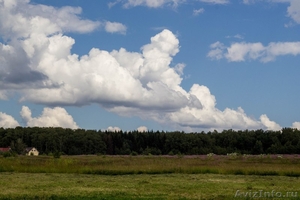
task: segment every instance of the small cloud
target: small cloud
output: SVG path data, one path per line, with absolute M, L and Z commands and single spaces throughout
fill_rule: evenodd
M 300 24 L 300 1 L 298 0 L 269 0 L 269 2 L 276 3 L 288 3 L 290 4 L 287 9 L 287 16 L 291 18 L 293 21 L 288 23 L 283 26 L 288 27 L 295 25 L 293 23 Z M 247 2 L 247 1 L 251 1 L 249 0 L 243 0 Z M 255 1 L 253 0 L 250 2 Z
M 110 2 L 107 4 L 109 8 L 111 8 L 115 6 L 116 4 L 120 3 L 121 0 L 117 0 L 113 2 Z
M 298 128 L 296 129 L 300 130 L 300 122 L 295 122 L 292 124 L 292 128 Z
M 185 74 L 183 72 L 183 71 L 186 66 L 184 63 L 178 63 L 174 68 L 177 73 L 181 75 Z
M 227 0 L 200 0 L 200 2 L 208 3 L 215 4 L 227 4 L 231 1 Z
M 234 35 L 236 36 L 232 36 L 235 38 L 240 39 L 244 39 L 244 37 L 239 34 Z
M 204 11 L 204 8 L 199 8 L 201 9 L 195 9 L 193 10 L 193 14 L 194 16 L 198 16 L 200 14 L 204 13 L 205 9 Z
M 159 8 L 164 6 L 165 5 L 170 6 L 174 8 L 175 8 L 180 4 L 186 0 L 124 0 L 124 5 L 123 3 L 124 8 L 127 8 L 139 6 L 145 6 L 151 8 Z
M 140 132 L 147 132 L 148 130 L 149 129 L 145 126 L 141 126 L 137 128 L 137 131 Z
M 211 50 L 207 56 L 213 59 L 218 60 L 222 58 L 226 58 L 230 62 L 239 62 L 249 60 L 258 60 L 262 62 L 268 62 L 273 61 L 279 56 L 293 55 L 295 56 L 300 55 L 300 42 L 272 42 L 265 46 L 259 42 L 255 43 L 237 42 L 230 45 L 232 46 L 226 47 L 223 43 L 217 42 L 210 46 Z
M 256 0 L 243 0 L 243 3 L 248 5 L 253 4 L 254 4 Z
M 241 35 L 239 34 L 237 34 L 233 36 L 226 36 L 226 38 L 230 39 L 230 38 L 243 39 L 245 38 Z
M 224 57 L 223 53 L 224 55 L 224 51 L 226 48 L 223 43 L 222 43 L 218 41 L 219 42 L 216 42 L 210 45 L 210 47 L 212 50 L 208 53 L 207 57 L 210 57 L 208 58 L 219 60 L 223 58 Z
M 290 22 L 285 24 L 284 25 L 285 28 L 289 28 L 295 26 L 295 23 L 294 22 Z
M 120 23 L 116 22 L 110 22 L 108 20 L 105 24 L 105 30 L 110 33 L 115 33 L 126 34 L 127 28 L 126 26 Z
M 120 132 L 121 130 L 121 128 L 117 127 L 115 127 L 109 126 L 106 130 L 110 132 Z
M 8 98 L 5 91 L 4 92 L 0 92 L 0 100 L 8 100 Z

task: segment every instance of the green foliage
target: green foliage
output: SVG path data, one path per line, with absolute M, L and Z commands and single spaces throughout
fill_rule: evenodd
M 229 156 L 225 156 L 213 155 L 213 157 L 201 156 L 185 156 L 183 155 L 173 156 L 96 156 L 88 155 L 90 156 L 61 156 L 59 160 L 49 156 L 21 156 L 9 158 L 0 157 L 0 172 L 7 172 L 56 173 L 96 174 L 111 175 L 140 174 L 158 174 L 175 173 L 196 174 L 203 173 L 226 174 L 261 175 L 266 176 L 274 175 L 279 176 L 293 176 L 298 177 L 300 174 L 300 157 L 289 157 L 285 155 L 278 159 L 274 154 L 270 159 L 266 156 L 262 157 L 260 155 L 245 157 L 239 154 L 234 160 Z
M 130 155 L 133 156 L 137 156 L 139 154 L 137 152 L 133 151 L 133 153 L 132 151 Z
M 53 157 L 56 158 L 60 158 L 61 156 L 61 152 L 57 151 L 56 150 L 53 154 Z
M 10 146 L 12 151 L 20 155 L 21 154 L 25 154 L 25 151 L 24 151 L 27 146 L 26 145 L 21 138 L 18 138 L 16 141 L 12 140 Z
M 13 152 L 9 151 L 10 152 L 5 152 L 1 155 L 4 155 L 2 156 L 6 158 L 9 157 L 14 157 L 15 155 Z
M 262 154 L 264 152 L 263 149 L 263 145 L 261 141 L 259 140 L 257 140 L 253 148 L 253 149 L 252 153 L 255 154 Z
M 28 146 L 37 148 L 41 155 L 53 152 L 58 151 L 66 155 L 88 155 L 92 154 L 123 155 L 129 155 L 135 152 L 140 155 L 175 155 L 179 154 L 190 155 L 205 155 L 212 153 L 219 155 L 226 155 L 233 152 L 240 154 L 300 154 L 300 129 L 284 128 L 280 131 L 248 130 L 241 131 L 229 130 L 196 133 L 187 133 L 175 131 L 169 132 L 150 131 L 141 133 L 136 131 L 122 132 L 115 132 L 78 129 L 77 130 L 60 128 L 21 127 L 4 129 L 0 127 L 0 147 L 11 146 L 12 150 L 19 154 L 23 154 L 24 147 Z

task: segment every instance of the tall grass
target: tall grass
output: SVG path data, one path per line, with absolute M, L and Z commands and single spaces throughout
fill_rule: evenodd
M 30 157 L 26 156 L 21 156 L 17 157 L 10 157 L 8 158 L 0 157 L 0 172 L 12 172 L 35 173 L 68 173 L 91 174 L 114 175 L 137 174 L 168 174 L 173 173 L 196 174 L 227 174 L 242 175 L 285 176 L 300 177 L 300 158 L 296 157 L 271 158 L 267 157 L 263 158 L 259 157 L 250 157 L 246 158 L 241 156 L 233 159 L 226 156 L 203 157 L 171 156 L 167 157 L 161 156 L 63 156 L 58 159 L 47 156 Z

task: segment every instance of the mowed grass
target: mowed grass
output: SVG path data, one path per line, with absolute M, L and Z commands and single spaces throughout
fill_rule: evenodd
M 143 174 L 169 174 L 173 173 L 196 174 L 204 174 L 208 173 L 215 174 L 252 175 L 264 175 L 287 176 L 300 177 L 300 158 L 298 155 L 280 156 L 266 156 L 214 156 L 210 157 L 206 156 L 124 156 L 64 156 L 58 159 L 49 156 L 27 157 L 29 156 L 10 157 L 8 158 L 0 157 L 0 172 L 44 173 L 72 173 L 87 174 L 110 175 Z
M 245 197 L 246 192 L 260 192 L 264 194 L 269 191 L 270 196 L 273 190 L 273 196 L 281 194 L 281 197 L 293 191 L 293 196 L 284 199 L 299 199 L 300 193 L 300 182 L 297 177 L 275 176 L 258 176 L 236 175 L 204 174 L 158 174 L 154 175 L 148 174 L 120 175 L 115 176 L 82 174 L 32 173 L 9 173 L 0 173 L 0 199 L 129 199 L 210 199 L 216 199 L 220 200 L 235 199 L 253 199 L 249 195 Z

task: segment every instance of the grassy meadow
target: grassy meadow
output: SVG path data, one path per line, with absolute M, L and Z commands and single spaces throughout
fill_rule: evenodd
M 174 173 L 197 174 L 207 174 L 205 173 L 220 174 L 247 175 L 264 175 L 287 176 L 300 177 L 300 156 L 296 155 L 276 156 L 277 155 L 239 156 L 219 156 L 215 155 L 209 156 L 126 156 L 92 156 L 63 156 L 58 159 L 48 156 L 29 156 L 7 157 L 9 158 L 0 157 L 0 172 L 44 173 L 71 173 L 88 174 L 111 175 L 142 174 L 163 174 Z
M 203 156 L 63 156 L 58 159 L 48 156 L 29 157 L 25 156 L 11 157 L 0 157 L 0 199 L 248 199 L 268 197 L 272 199 L 279 197 L 287 199 L 300 199 L 300 157 L 296 155 L 276 156 L 278 155 L 241 156 L 232 155 L 226 156 L 207 155 Z
M 102 175 L 44 173 L 40 174 L 34 173 L 0 173 L 0 199 L 96 199 L 190 199 L 217 199 L 221 200 L 232 199 L 251 199 L 246 197 L 235 198 L 237 191 L 239 195 L 248 191 L 280 192 L 285 195 L 288 192 L 298 192 L 300 196 L 300 182 L 298 178 L 281 176 L 276 177 L 270 176 L 221 175 L 219 174 L 141 174 L 112 176 Z

